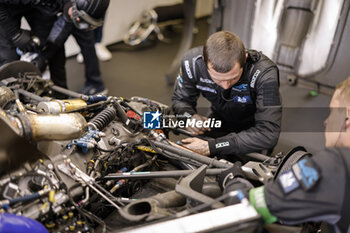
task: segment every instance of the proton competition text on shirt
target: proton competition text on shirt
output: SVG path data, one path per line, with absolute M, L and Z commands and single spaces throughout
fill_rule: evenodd
M 199 128 L 203 127 L 208 128 L 220 128 L 222 123 L 220 120 L 216 120 L 215 118 L 210 118 L 204 121 L 200 120 L 193 119 L 179 120 L 175 120 L 169 119 L 167 122 L 166 118 L 170 118 L 166 115 L 162 118 L 161 117 L 161 113 L 157 111 L 158 112 L 144 112 L 143 115 L 143 127 L 146 129 L 151 129 L 170 128 L 180 128 L 195 127 Z

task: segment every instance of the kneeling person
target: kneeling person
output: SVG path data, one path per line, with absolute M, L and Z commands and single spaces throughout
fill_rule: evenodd
M 253 50 L 246 50 L 244 45 L 238 36 L 229 32 L 223 31 L 212 34 L 208 39 L 204 47 L 197 47 L 187 52 L 182 60 L 180 72 L 176 82 L 172 99 L 174 112 L 179 115 L 188 115 L 192 116 L 191 120 L 205 121 L 207 118 L 198 114 L 196 110 L 196 102 L 201 93 L 211 104 L 211 113 L 209 117 L 223 122 L 220 129 L 204 127 L 189 127 L 188 130 L 194 135 L 204 134 L 213 138 L 207 141 L 196 138 L 188 138 L 183 141 L 186 147 L 205 156 L 211 155 L 230 160 L 236 160 L 232 155 L 240 155 L 252 152 L 259 152 L 272 149 L 277 142 L 279 136 L 282 110 L 279 93 L 279 72 L 277 67 L 270 59 L 260 52 Z

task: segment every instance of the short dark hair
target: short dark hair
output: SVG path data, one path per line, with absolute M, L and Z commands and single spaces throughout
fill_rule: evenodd
M 207 39 L 206 43 L 203 48 L 203 54 L 204 60 L 207 66 L 209 61 L 211 63 L 214 70 L 221 73 L 225 73 L 231 70 L 237 61 L 243 68 L 246 56 L 245 47 L 242 41 L 236 34 L 226 31 L 220 31 L 213 34 Z

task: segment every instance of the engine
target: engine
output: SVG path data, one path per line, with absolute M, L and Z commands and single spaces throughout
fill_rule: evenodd
M 244 198 L 238 199 L 237 204 L 226 208 L 220 200 L 222 193 L 215 177 L 231 165 L 226 161 L 221 161 L 199 155 L 176 144 L 169 139 L 169 132 L 177 129 L 165 131 L 145 128 L 143 124 L 144 113 L 170 114 L 169 107 L 156 101 L 141 97 L 126 98 L 111 96 L 86 96 L 58 87 L 31 70 L 27 72 L 16 72 L 16 68 L 24 64 L 17 62 L 1 71 L 0 92 L 0 129 L 2 133 L 0 160 L 0 211 L 2 215 L 0 222 L 5 232 L 10 223 L 1 222 L 11 218 L 23 223 L 15 226 L 24 233 L 30 224 L 33 232 L 110 232 L 122 231 L 163 232 L 169 229 L 188 232 L 209 231 L 229 228 L 231 232 L 257 232 L 262 226 L 260 217 Z M 258 183 L 273 177 L 281 161 L 281 154 L 261 162 L 249 162 L 242 167 L 248 177 Z M 218 219 L 218 215 L 230 215 L 230 219 Z M 212 221 L 205 219 L 216 219 Z

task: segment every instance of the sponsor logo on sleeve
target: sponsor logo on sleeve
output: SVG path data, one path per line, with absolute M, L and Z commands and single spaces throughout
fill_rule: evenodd
M 299 187 L 299 184 L 296 178 L 291 170 L 288 171 L 280 175 L 278 179 L 280 186 L 281 184 L 282 189 L 285 194 L 289 193 L 293 191 Z
M 188 78 L 193 79 L 192 73 L 190 69 L 190 65 L 188 60 L 185 60 L 184 62 L 185 68 Z
M 320 176 L 318 171 L 311 160 L 309 159 L 302 159 L 292 166 L 292 169 L 297 179 L 301 185 L 304 190 L 309 190 L 313 187 L 314 187 L 318 180 L 319 180 Z
M 179 74 L 177 77 L 178 82 L 177 83 L 179 86 L 180 87 L 182 88 L 183 87 L 182 82 L 183 84 L 183 80 L 181 76 Z
M 226 147 L 230 145 L 231 144 L 227 141 L 225 142 L 223 142 L 215 144 L 215 147 L 216 149 Z
M 254 88 L 256 80 L 258 76 L 261 72 L 259 69 L 257 69 L 254 74 L 250 83 L 250 87 Z

